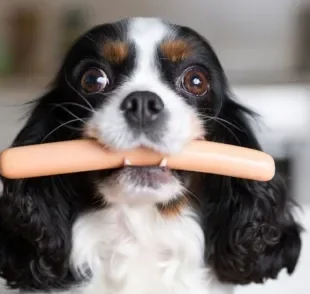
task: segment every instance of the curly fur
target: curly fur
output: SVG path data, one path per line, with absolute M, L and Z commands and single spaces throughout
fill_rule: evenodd
M 275 279 L 282 269 L 286 268 L 289 274 L 293 273 L 298 259 L 301 248 L 300 233 L 302 229 L 300 225 L 295 222 L 292 212 L 295 204 L 289 195 L 285 183 L 278 173 L 274 179 L 267 183 L 223 177 L 217 177 L 211 176 L 203 181 L 212 183 L 212 187 L 208 187 L 205 206 L 208 212 L 204 220 L 205 233 L 210 241 L 209 246 L 213 248 L 213 252 L 210 257 L 210 261 L 215 270 L 218 277 L 221 281 L 239 284 L 261 283 L 270 278 Z M 222 117 L 235 124 L 239 129 L 234 129 L 234 134 L 224 129 L 215 131 L 212 140 L 246 147 L 262 150 L 249 124 L 250 120 L 247 116 L 253 114 L 248 110 L 227 98 L 226 105 L 223 109 Z M 210 232 L 210 222 L 213 229 Z

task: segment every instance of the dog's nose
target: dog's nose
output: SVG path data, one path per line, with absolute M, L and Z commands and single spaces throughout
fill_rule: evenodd
M 133 92 L 126 97 L 120 106 L 128 123 L 132 125 L 147 126 L 153 123 L 158 120 L 163 112 L 164 108 L 164 104 L 161 98 L 156 94 L 152 92 L 146 91 L 137 91 Z

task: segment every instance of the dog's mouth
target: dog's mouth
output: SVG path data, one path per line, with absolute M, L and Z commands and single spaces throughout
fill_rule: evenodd
M 124 162 L 124 167 L 120 169 L 121 172 L 126 174 L 131 180 L 137 183 L 142 186 L 152 186 L 160 184 L 165 184 L 171 181 L 174 176 L 174 172 L 167 167 L 167 160 L 165 157 L 158 166 L 137 166 L 131 165 L 131 162 L 126 158 Z
M 125 158 L 123 166 L 112 170 L 103 171 L 105 175 L 109 175 L 108 180 L 109 183 L 115 183 L 115 185 L 120 184 L 124 182 L 133 186 L 145 188 L 152 188 L 156 189 L 162 185 L 168 185 L 177 181 L 181 178 L 184 172 L 170 169 L 167 165 L 168 161 L 166 157 L 164 157 L 158 166 L 136 166 L 131 163 L 129 159 Z M 193 139 L 195 140 L 205 140 L 204 136 L 200 136 Z
M 123 166 L 112 170 L 102 171 L 99 175 L 99 190 L 107 202 L 114 203 L 165 203 L 183 193 L 183 189 L 188 186 L 190 179 L 188 172 L 171 169 L 167 166 L 168 161 L 167 158 L 163 158 L 161 162 L 156 166 L 135 166 L 125 157 Z
M 170 169 L 166 168 L 159 167 L 153 166 L 125 166 L 119 171 L 124 175 L 126 175 L 126 178 L 134 184 L 138 186 L 151 187 L 156 188 L 158 185 L 170 183 L 174 176 L 173 173 Z
M 118 169 L 118 172 L 124 174 L 134 183 L 138 184 L 142 186 L 157 186 L 161 184 L 166 184 L 174 180 L 178 172 L 170 169 L 166 166 L 168 161 L 166 157 L 164 157 L 158 166 L 137 166 L 133 165 L 126 157 L 124 160 L 124 166 Z M 203 136 L 198 137 L 194 140 L 205 140 Z

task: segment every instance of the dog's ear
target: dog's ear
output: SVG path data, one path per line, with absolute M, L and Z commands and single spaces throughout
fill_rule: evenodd
M 78 204 L 82 204 L 82 200 L 76 198 L 83 194 L 83 189 L 76 193 L 78 187 L 73 186 L 73 182 L 77 184 L 82 181 L 71 177 L 76 176 L 61 176 L 14 180 L 2 178 L 3 190 L 0 200 L 0 275 L 7 283 L 10 288 L 16 288 L 26 290 L 42 290 L 46 291 L 51 288 L 60 288 L 72 279 L 69 267 L 69 257 L 71 246 L 71 225 L 79 209 Z M 49 112 L 45 108 L 47 104 L 42 102 L 52 101 L 57 92 L 54 88 L 36 102 L 31 110 L 30 116 L 22 129 L 17 136 L 12 145 L 19 146 L 41 143 L 45 136 L 53 129 L 56 122 L 51 119 Z M 59 139 L 60 134 L 56 132 L 49 137 L 49 141 L 55 141 Z
M 293 210 L 294 204 L 291 200 L 284 182 L 277 174 L 274 179 L 268 182 L 260 182 L 220 176 L 210 176 L 205 182 L 207 186 L 205 192 L 204 225 L 207 245 L 211 253 L 208 258 L 219 280 L 236 284 L 261 283 L 270 278 L 275 279 L 280 271 L 285 268 L 289 274 L 293 273 L 299 257 L 301 248 L 301 239 L 300 234 L 302 230 L 293 217 Z M 250 126 L 248 118 L 252 113 L 228 97 L 223 104 L 220 116 L 223 123 L 218 124 L 212 136 L 211 140 L 260 150 L 261 148 Z M 224 119 L 228 124 L 224 126 Z

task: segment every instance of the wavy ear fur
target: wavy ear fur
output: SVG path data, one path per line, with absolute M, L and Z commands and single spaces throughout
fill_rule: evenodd
M 73 176 L 60 176 L 18 180 L 11 180 L 2 178 L 3 186 L 3 193 L 0 199 L 0 276 L 6 280 L 9 287 L 25 290 L 47 290 L 53 288 L 63 289 L 74 280 L 69 269 L 69 255 L 71 248 L 71 226 L 77 214 L 83 205 L 87 206 L 87 196 L 92 195 L 86 188 L 85 177 L 83 183 L 77 174 Z M 41 143 L 43 139 L 58 122 L 53 121 L 52 116 L 44 107 L 48 103 L 37 103 L 32 110 L 30 117 L 21 131 L 13 142 L 13 146 L 36 144 Z M 55 89 L 40 98 L 39 102 L 57 101 L 57 90 Z M 56 132 L 49 137 L 49 141 L 61 140 L 61 132 Z
M 269 278 L 275 279 L 282 269 L 286 268 L 289 274 L 293 273 L 298 260 L 301 248 L 300 227 L 293 218 L 292 211 L 294 204 L 289 196 L 284 182 L 278 174 L 274 179 L 267 183 L 219 176 L 208 176 L 204 183 L 213 183 L 205 187 L 205 207 L 203 212 L 206 238 L 208 247 L 212 253 L 208 258 L 219 280 L 237 284 L 260 283 Z M 211 140 L 260 150 L 261 148 L 249 124 L 248 116 L 253 114 L 228 97 L 222 107 L 221 117 L 235 126 L 224 127 L 222 124 L 217 126 Z

